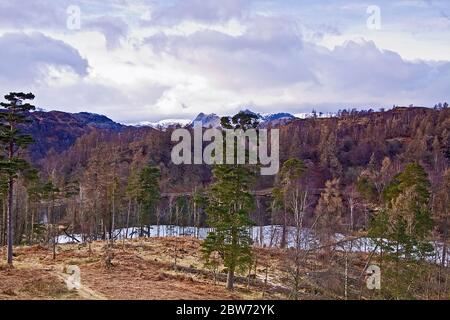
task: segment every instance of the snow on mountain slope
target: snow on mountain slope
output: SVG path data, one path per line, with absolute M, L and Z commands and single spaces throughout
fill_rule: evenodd
M 160 130 L 164 130 L 170 127 L 179 125 L 183 127 L 192 127 L 195 122 L 200 122 L 204 128 L 221 128 L 221 116 L 213 113 L 209 114 L 206 114 L 202 112 L 196 116 L 194 120 L 184 119 L 166 119 L 156 122 L 143 122 L 136 124 L 132 124 L 135 126 L 149 126 Z M 322 118 L 334 117 L 336 115 L 332 113 L 306 113 L 292 114 L 284 112 L 265 114 L 256 113 L 248 109 L 239 111 L 248 114 L 256 115 L 261 127 L 267 127 L 268 125 L 277 126 L 286 124 L 295 119 L 303 119 L 315 117 Z

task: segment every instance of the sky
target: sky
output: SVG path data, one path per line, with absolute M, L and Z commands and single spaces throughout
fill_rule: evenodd
M 0 0 L 0 94 L 16 91 L 33 92 L 36 96 L 35 105 L 46 110 L 77 112 L 85 111 L 102 114 L 122 123 L 154 122 L 164 119 L 192 119 L 200 112 L 228 115 L 245 108 L 262 113 L 290 112 L 295 114 L 314 110 L 326 112 L 347 108 L 369 109 L 388 108 L 394 105 L 413 105 L 433 107 L 437 102 L 450 101 L 450 0 L 386 0 L 380 1 L 340 0 L 334 1 L 312 0 L 118 0 Z

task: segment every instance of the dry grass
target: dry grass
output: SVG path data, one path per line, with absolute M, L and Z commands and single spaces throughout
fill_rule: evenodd
M 286 299 L 289 294 L 289 278 L 286 263 L 294 252 L 272 248 L 255 248 L 256 265 L 252 269 L 250 279 L 247 274 L 239 275 L 236 281 L 236 289 L 232 292 L 225 290 L 226 273 L 223 267 L 219 268 L 218 283 L 214 283 L 212 272 L 204 267 L 201 254 L 201 241 L 189 237 L 184 238 L 142 238 L 116 242 L 113 249 L 109 249 L 104 242 L 99 241 L 92 243 L 90 252 L 88 246 L 76 244 L 57 245 L 57 258 L 52 260 L 52 249 L 39 245 L 15 248 L 14 269 L 0 265 L 0 299 L 167 299 L 171 300 L 180 299 L 206 300 L 225 299 Z M 342 275 L 332 270 L 338 268 L 311 256 L 306 260 L 301 272 L 304 279 L 299 289 L 300 299 L 329 299 L 342 297 L 343 279 Z M 80 267 L 82 288 L 76 292 L 69 292 L 63 282 L 69 276 L 62 273 L 69 264 Z M 368 254 L 360 254 L 352 256 L 352 263 L 357 275 L 362 271 Z M 106 267 L 105 258 L 107 252 L 111 252 L 112 266 Z M 335 260 L 342 260 L 341 254 L 337 254 Z M 4 256 L 4 248 L 0 248 L 0 253 Z M 359 286 L 355 283 L 354 290 L 358 290 Z
M 223 283 L 214 284 L 210 271 L 205 269 L 201 260 L 200 241 L 192 238 L 146 238 L 116 242 L 113 251 L 112 269 L 105 268 L 104 257 L 106 248 L 104 242 L 96 242 L 92 244 L 90 253 L 87 247 L 76 244 L 58 245 L 57 250 L 57 258 L 53 261 L 51 250 L 43 246 L 17 247 L 15 253 L 14 268 L 0 267 L 0 299 L 77 299 L 85 297 L 75 292 L 69 292 L 59 276 L 67 265 L 76 265 L 80 267 L 82 284 L 91 290 L 108 299 L 192 299 L 196 300 L 235 299 L 253 299 L 262 297 L 262 292 L 247 289 L 245 284 L 238 284 L 235 291 L 230 292 L 225 289 Z M 177 268 L 173 268 L 176 255 Z
M 13 268 L 5 267 L 0 268 L 0 299 L 28 300 L 33 299 L 78 299 L 79 297 L 76 292 L 70 292 L 67 288 L 63 281 L 49 271 L 40 268 L 17 266 Z

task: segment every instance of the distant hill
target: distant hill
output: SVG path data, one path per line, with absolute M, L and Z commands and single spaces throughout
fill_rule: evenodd
M 46 156 L 52 150 L 57 153 L 61 153 L 71 147 L 78 138 L 89 132 L 94 128 L 114 132 L 122 130 L 125 126 L 115 122 L 105 116 L 86 112 L 78 113 L 69 113 L 57 111 L 46 112 L 40 111 L 30 113 L 31 122 L 25 126 L 24 131 L 32 135 L 35 141 L 28 149 L 30 159 L 35 163 Z
M 75 142 L 78 138 L 87 134 L 94 129 L 101 130 L 108 132 L 118 132 L 126 128 L 130 129 L 142 127 L 150 127 L 159 130 L 163 130 L 178 125 L 183 127 L 193 124 L 194 121 L 202 122 L 203 127 L 220 127 L 220 116 L 213 114 L 207 114 L 201 113 L 191 122 L 187 120 L 163 120 L 156 123 L 144 122 L 138 125 L 128 126 L 116 122 L 103 115 L 85 112 L 77 113 L 70 113 L 58 111 L 37 111 L 30 113 L 31 123 L 25 125 L 24 129 L 25 133 L 31 134 L 34 138 L 35 142 L 28 149 L 28 154 L 31 161 L 37 164 L 50 153 L 54 153 L 59 154 L 69 149 Z M 286 113 L 276 113 L 278 114 L 264 115 L 256 114 L 262 124 L 266 124 L 271 123 L 276 125 L 288 123 L 286 122 L 296 119 L 293 115 Z M 247 110 L 243 112 L 254 112 Z

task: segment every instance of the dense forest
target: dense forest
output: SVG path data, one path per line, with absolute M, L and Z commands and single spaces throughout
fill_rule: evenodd
M 387 111 L 368 111 L 342 110 L 335 117 L 298 119 L 279 125 L 281 169 L 277 176 L 258 176 L 242 168 L 211 167 L 206 165 L 175 165 L 171 163 L 171 134 L 176 126 L 161 130 L 148 127 L 128 127 L 102 120 L 102 125 L 92 125 L 91 120 L 61 113 L 51 126 L 46 118 L 53 119 L 56 114 L 26 110 L 27 104 L 21 104 L 21 110 L 15 111 L 4 104 L 2 141 L 5 154 L 2 161 L 0 239 L 0 246 L 7 245 L 8 221 L 13 221 L 13 245 L 48 244 L 56 256 L 57 235 L 65 235 L 74 242 L 88 242 L 103 240 L 113 243 L 119 238 L 115 230 L 134 227 L 140 237 L 150 236 L 152 226 L 173 225 L 184 227 L 212 228 L 203 248 L 206 263 L 215 266 L 211 254 L 218 250 L 229 272 L 227 287 L 232 290 L 234 273 L 251 264 L 251 245 L 270 246 L 292 251 L 284 266 L 295 299 L 301 276 L 299 266 L 311 263 L 305 255 L 307 241 L 314 242 L 317 258 L 332 265 L 334 248 L 345 243 L 370 238 L 375 244 L 373 260 L 384 266 L 391 283 L 381 294 L 384 298 L 413 297 L 439 297 L 449 294 L 448 275 L 443 277 L 443 268 L 448 273 L 448 230 L 450 223 L 450 109 L 446 103 L 433 108 L 397 107 Z M 234 218 L 224 219 L 220 212 L 231 198 L 242 205 Z M 32 122 L 16 124 L 20 130 L 7 131 L 12 114 L 20 114 L 20 121 L 29 118 Z M 28 159 L 28 167 L 8 158 L 11 143 L 17 151 L 17 159 Z M 279 236 L 263 234 L 263 226 L 279 226 Z M 255 241 L 249 238 L 245 231 L 252 226 L 261 227 Z M 231 248 L 225 247 L 227 232 L 231 229 Z M 314 241 L 303 237 L 305 229 L 313 235 Z M 346 253 L 343 262 L 348 273 L 348 257 Z M 34 138 L 34 142 L 19 140 L 25 137 Z M 33 96 L 19 96 L 15 99 L 29 99 Z

